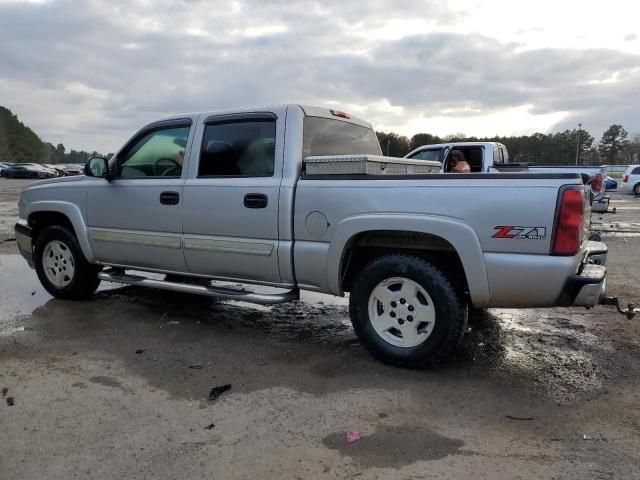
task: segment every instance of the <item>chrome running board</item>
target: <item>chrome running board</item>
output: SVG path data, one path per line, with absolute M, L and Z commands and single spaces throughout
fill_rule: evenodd
M 127 274 L 122 269 L 108 268 L 98 273 L 99 278 L 106 281 L 174 291 L 247 302 L 265 305 L 278 304 L 300 299 L 299 290 L 291 290 L 281 293 L 268 294 L 256 293 L 244 290 L 238 290 L 229 288 L 197 285 L 153 279 L 137 275 Z

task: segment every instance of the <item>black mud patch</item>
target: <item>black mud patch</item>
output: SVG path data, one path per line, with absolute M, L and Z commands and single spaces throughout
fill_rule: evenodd
M 637 360 L 637 352 L 628 355 L 620 342 L 603 335 L 598 325 L 603 322 L 611 322 L 610 313 L 602 309 L 590 312 L 582 309 L 543 309 L 521 310 L 494 309 L 475 313 L 470 319 L 468 332 L 453 364 L 457 359 L 458 365 L 470 364 L 477 374 L 490 373 L 494 376 L 511 381 L 520 381 L 537 394 L 560 403 L 571 403 L 581 398 L 592 398 L 602 392 L 606 383 L 612 379 L 629 379 L 635 370 L 633 366 Z
M 352 457 L 356 461 L 369 467 L 392 468 L 397 468 L 420 461 L 428 461 L 437 460 L 452 455 L 467 455 L 471 453 L 460 450 L 465 445 L 462 440 L 449 438 L 439 434 L 425 427 L 411 426 L 379 426 L 373 434 L 364 436 L 360 440 L 353 443 L 346 443 L 345 432 L 337 432 L 329 435 L 323 439 L 323 444 L 330 449 L 339 451 L 343 455 Z
M 90 382 L 108 387 L 113 388 L 119 388 L 117 389 L 125 390 L 121 383 L 117 380 L 111 377 L 105 376 L 94 376 L 89 378 Z

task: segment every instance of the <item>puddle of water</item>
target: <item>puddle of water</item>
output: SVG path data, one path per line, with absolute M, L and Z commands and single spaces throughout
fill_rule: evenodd
M 53 298 L 39 282 L 36 272 L 28 266 L 27 262 L 20 255 L 12 254 L 0 254 L 0 322 L 32 313 L 35 309 L 44 305 Z M 107 282 L 102 282 L 98 290 L 103 291 L 119 287 L 118 285 Z
M 20 255 L 0 255 L 0 322 L 22 315 L 30 313 L 36 308 L 43 305 L 52 298 L 40 284 L 34 271 L 29 268 L 26 261 Z
M 343 455 L 351 457 L 358 462 L 370 467 L 397 468 L 419 461 L 428 461 L 440 459 L 452 455 L 467 455 L 471 454 L 460 449 L 465 445 L 462 440 L 449 438 L 432 431 L 427 428 L 413 425 L 401 426 L 393 426 L 383 425 L 378 427 L 374 433 L 362 436 L 360 440 L 353 443 L 347 443 L 345 439 L 345 432 L 336 432 L 324 438 L 323 444 L 330 449 L 337 450 Z
M 162 318 L 164 323 L 184 320 L 208 324 L 228 330 L 245 327 L 259 330 L 271 336 L 307 343 L 347 342 L 354 338 L 347 310 L 348 299 L 304 291 L 299 302 L 270 306 L 256 305 L 242 302 L 219 300 L 208 297 L 102 282 L 94 302 L 108 302 L 103 308 L 114 308 L 114 312 L 119 308 L 115 302 L 123 302 L 129 305 L 139 305 Z M 86 312 L 88 307 L 75 302 L 64 302 L 53 299 L 40 284 L 36 274 L 21 256 L 15 255 L 0 255 L 0 336 L 12 336 L 24 331 L 21 319 L 38 309 L 51 315 L 68 316 L 72 311 L 76 313 L 76 306 Z M 266 292 L 278 290 L 270 287 L 257 287 L 256 291 Z M 162 279 L 163 275 L 148 274 Z M 238 286 L 227 282 L 226 286 Z

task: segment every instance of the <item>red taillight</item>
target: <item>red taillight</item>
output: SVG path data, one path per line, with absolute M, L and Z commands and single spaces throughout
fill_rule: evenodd
M 594 191 L 599 191 L 602 189 L 603 183 L 603 179 L 601 174 L 597 174 L 591 184 L 591 189 Z
M 342 118 L 348 119 L 350 118 L 348 114 L 344 112 L 331 109 L 330 112 L 333 115 Z
M 554 241 L 552 250 L 552 254 L 572 256 L 576 254 L 580 249 L 584 220 L 584 196 L 582 191 L 573 189 L 567 189 L 562 192 L 561 203 L 556 223 Z
M 628 181 L 629 175 L 626 175 L 626 173 L 623 177 L 623 182 L 626 183 Z

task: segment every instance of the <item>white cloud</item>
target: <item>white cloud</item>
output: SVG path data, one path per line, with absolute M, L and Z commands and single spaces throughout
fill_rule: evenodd
M 490 115 L 483 115 L 475 109 L 461 109 L 446 115 L 413 118 L 407 124 L 389 125 L 388 130 L 398 131 L 410 135 L 420 131 L 424 131 L 441 136 L 460 132 L 482 137 L 492 137 L 496 135 L 504 135 L 506 125 L 510 125 L 507 132 L 512 135 L 521 135 L 528 134 L 534 131 L 547 131 L 554 125 L 560 122 L 567 116 L 567 112 L 556 112 L 544 114 L 532 114 L 530 104 L 522 106 L 498 110 Z
M 282 33 L 287 31 L 287 27 L 283 25 L 265 25 L 261 26 L 249 27 L 242 29 L 233 31 L 230 33 L 242 36 L 251 37 L 258 37 Z
M 87 1 L 61 0 L 40 3 L 0 0 L 0 104 L 12 109 L 47 141 L 64 143 L 68 148 L 113 151 L 138 127 L 156 117 L 178 111 L 197 111 L 248 105 L 294 102 L 335 106 L 371 121 L 378 128 L 410 135 L 420 132 L 441 134 L 464 132 L 470 135 L 519 134 L 574 126 L 580 121 L 597 136 L 611 123 L 621 123 L 630 131 L 640 130 L 634 105 L 640 104 L 640 41 L 634 23 L 640 9 L 635 3 L 617 0 L 591 5 L 587 2 L 540 0 L 536 2 L 461 0 L 448 1 L 369 0 L 365 3 L 336 0 L 237 0 L 175 0 Z

